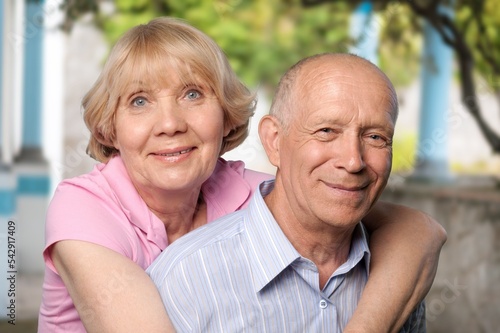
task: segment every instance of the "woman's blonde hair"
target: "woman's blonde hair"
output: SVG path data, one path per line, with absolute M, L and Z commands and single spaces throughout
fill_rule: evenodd
M 224 112 L 224 127 L 232 129 L 223 140 L 220 155 L 240 145 L 248 135 L 248 124 L 256 105 L 255 94 L 241 83 L 232 69 L 224 53 L 214 41 L 201 31 L 178 19 L 166 17 L 154 19 L 147 24 L 136 26 L 123 35 L 113 48 L 99 77 L 93 86 L 83 98 L 84 120 L 91 133 L 87 153 L 96 160 L 106 162 L 118 152 L 112 145 L 116 135 L 114 123 L 115 114 L 121 97 L 128 86 L 138 80 L 146 80 L 160 83 L 168 80 L 164 75 L 164 69 L 170 66 L 176 70 L 180 77 L 189 80 L 194 76 L 210 87 L 218 100 Z

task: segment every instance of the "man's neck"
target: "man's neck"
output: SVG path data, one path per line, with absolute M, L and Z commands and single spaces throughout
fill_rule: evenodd
M 273 216 L 287 238 L 302 257 L 309 259 L 317 266 L 319 272 L 320 288 L 322 289 L 333 273 L 343 264 L 347 261 L 350 251 L 353 232 L 355 227 L 347 228 L 336 228 L 325 223 L 316 223 L 309 221 L 306 223 L 296 216 L 290 213 L 290 209 L 284 209 L 278 203 L 285 202 L 284 198 L 280 198 L 280 191 L 272 190 L 264 199 Z

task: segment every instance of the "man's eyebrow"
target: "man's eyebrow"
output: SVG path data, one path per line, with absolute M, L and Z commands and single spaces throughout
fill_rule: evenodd
M 339 120 L 332 117 L 326 117 L 322 115 L 322 116 L 310 118 L 310 121 L 306 122 L 314 126 L 329 125 L 335 125 L 339 126 L 343 125 L 339 122 Z

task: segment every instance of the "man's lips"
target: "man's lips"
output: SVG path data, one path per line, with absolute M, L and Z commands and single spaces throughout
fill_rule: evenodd
M 325 182 L 325 184 L 329 187 L 340 190 L 347 191 L 358 191 L 363 190 L 368 186 L 367 184 L 353 185 L 347 185 L 343 184 L 331 183 Z

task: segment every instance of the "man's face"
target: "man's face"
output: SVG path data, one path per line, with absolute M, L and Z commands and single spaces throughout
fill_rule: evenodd
M 393 102 L 387 82 L 377 73 L 373 71 L 365 73 L 359 69 L 333 70 L 327 66 L 320 65 L 308 73 L 298 84 L 295 91 L 296 102 L 288 131 L 280 133 L 278 175 L 288 201 L 290 211 L 300 221 L 318 221 L 322 226 L 347 227 L 355 225 L 369 210 L 378 198 L 386 184 L 390 173 L 392 161 L 392 140 L 395 123 L 395 114 Z

